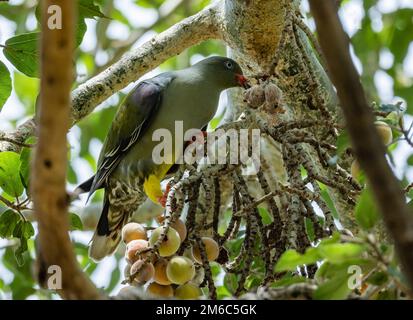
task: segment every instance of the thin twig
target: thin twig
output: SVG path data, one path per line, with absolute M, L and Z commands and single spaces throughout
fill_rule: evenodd
M 35 145 L 36 144 L 31 144 L 20 142 L 14 139 L 3 136 L 0 136 L 0 141 L 3 141 L 11 143 L 21 147 L 33 148 Z

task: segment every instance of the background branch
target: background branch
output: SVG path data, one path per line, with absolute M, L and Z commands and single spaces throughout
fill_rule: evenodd
M 129 36 L 126 40 L 120 41 L 116 41 L 111 45 L 116 48 L 115 52 L 112 58 L 106 63 L 102 66 L 97 68 L 96 74 L 108 68 L 113 64 L 117 62 L 122 56 L 124 54 L 147 32 L 152 30 L 165 21 L 168 20 L 185 1 L 186 0 L 168 0 L 163 3 L 160 7 L 158 11 L 158 19 L 150 25 L 146 27 L 135 30 L 132 30 Z
M 310 0 L 311 11 L 315 19 L 321 46 L 326 58 L 333 82 L 336 87 L 356 156 L 365 171 L 372 188 L 387 227 L 394 240 L 401 264 L 412 288 L 413 288 L 413 222 L 411 214 L 406 206 L 404 194 L 399 182 L 394 175 L 385 158 L 385 149 L 373 124 L 374 120 L 373 114 L 369 107 L 357 72 L 352 61 L 349 50 L 349 41 L 339 20 L 334 2 L 322 0 Z
M 35 131 L 36 126 L 35 123 L 35 118 L 25 121 L 23 124 L 19 125 L 15 131 L 8 133 L 2 132 L 1 135 L 3 137 L 7 139 L 0 139 L 0 151 L 18 151 L 24 143 L 28 137 L 33 136 Z

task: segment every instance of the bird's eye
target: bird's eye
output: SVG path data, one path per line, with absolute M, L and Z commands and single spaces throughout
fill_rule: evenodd
M 233 63 L 230 61 L 226 61 L 225 64 L 226 68 L 229 69 L 233 69 Z

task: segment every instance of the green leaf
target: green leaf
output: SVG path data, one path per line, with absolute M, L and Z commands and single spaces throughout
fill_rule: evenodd
M 238 287 L 239 284 L 238 283 L 239 281 L 237 275 L 233 273 L 226 273 L 223 281 L 225 288 L 233 295 L 236 291 Z
M 209 129 L 213 131 L 214 130 L 217 128 L 222 119 L 224 115 L 224 113 L 222 113 L 222 114 L 212 119 L 209 123 Z
M 18 35 L 8 39 L 5 44 L 5 48 L 3 50 L 5 56 L 16 68 L 16 69 L 30 77 L 38 77 L 39 55 L 38 43 L 40 38 L 40 32 L 34 32 L 30 33 L 26 33 Z
M 327 189 L 324 184 L 319 183 L 321 190 L 321 195 L 323 199 L 327 205 L 329 209 L 330 209 L 332 214 L 335 219 L 339 219 L 339 215 L 334 203 L 330 196 L 330 195 Z
M 319 246 L 324 245 L 332 244 L 337 243 L 340 241 L 341 237 L 340 233 L 336 231 L 334 232 L 333 232 L 332 236 L 325 238 L 322 239 L 319 245 Z
M 292 285 L 293 284 L 306 282 L 307 280 L 307 278 L 302 276 L 294 276 L 290 273 L 288 273 L 288 274 L 279 280 L 276 281 L 272 283 L 270 287 L 273 288 L 288 286 Z
M 371 284 L 378 286 L 380 286 L 386 283 L 389 279 L 387 273 L 382 271 L 381 271 L 373 273 L 371 276 L 368 277 L 366 281 Z
M 17 96 L 22 103 L 25 107 L 27 113 L 34 113 L 35 109 L 36 100 L 39 94 L 40 86 L 40 79 L 35 78 L 31 78 L 17 71 L 14 74 L 14 78 L 13 87 Z
M 396 11 L 383 16 L 384 22 L 387 27 L 391 29 L 391 34 L 389 34 L 387 40 L 392 53 L 394 54 L 396 61 L 402 61 L 405 57 L 408 51 L 411 40 L 408 35 L 411 31 L 411 18 L 413 14 L 413 10 L 410 8 L 404 8 L 396 10 Z
M 407 164 L 410 166 L 413 166 L 413 155 L 410 155 L 407 160 Z
M 83 244 L 75 241 L 73 244 L 75 249 L 75 253 L 78 259 L 79 264 L 83 271 L 90 275 L 96 270 L 97 264 L 90 260 L 88 256 L 88 245 Z
M 20 25 L 26 21 L 27 16 L 23 15 L 22 14 L 22 10 L 23 8 L 27 8 L 27 4 L 22 1 L 19 2 L 22 4 L 16 4 L 16 2 L 12 5 L 7 1 L 0 1 L 0 8 L 1 16 L 15 23 Z
M 20 220 L 21 218 L 18 213 L 12 210 L 7 210 L 0 215 L 0 237 L 4 238 L 8 238 L 13 236 L 13 232 L 15 228 L 15 227 Z
M 347 262 L 340 264 L 332 264 L 328 262 L 323 263 L 317 272 L 315 277 L 316 281 L 320 283 L 318 289 L 314 292 L 313 297 L 315 299 L 320 299 L 324 300 L 328 299 L 332 300 L 339 299 L 345 299 L 348 295 L 354 288 L 354 277 L 358 276 L 348 268 L 356 265 L 361 268 L 360 270 L 363 274 L 363 267 L 366 266 L 366 261 L 360 261 L 360 263 Z
M 298 266 L 313 264 L 318 261 L 325 259 L 332 263 L 336 263 L 336 264 L 353 260 L 358 259 L 365 250 L 364 246 L 348 243 L 342 244 L 337 242 L 340 240 L 340 234 L 336 232 L 331 237 L 323 239 L 317 247 L 311 247 L 306 250 L 304 254 L 301 254 L 294 250 L 288 250 L 282 254 L 275 267 L 275 272 L 290 271 L 295 271 Z
M 12 299 L 15 300 L 24 300 L 29 296 L 35 293 L 36 291 L 33 286 L 28 285 L 25 283 L 23 284 L 19 282 L 19 279 L 15 278 L 10 286 L 12 290 Z
M 314 226 L 312 220 L 306 217 L 305 218 L 305 227 L 306 233 L 308 237 L 308 239 L 312 242 L 314 242 L 315 238 Z
M 12 92 L 12 84 L 11 77 L 9 71 L 5 65 L 1 60 L 0 63 L 0 111 Z
M 21 238 L 20 241 L 21 241 L 20 245 L 14 252 L 17 264 L 19 265 L 17 266 L 23 266 L 25 261 L 25 259 L 24 254 L 27 252 L 28 248 L 27 243 L 27 239 L 23 238 Z
M 235 258 L 240 253 L 241 249 L 244 239 L 243 237 L 238 237 L 240 238 L 232 239 L 230 240 L 225 243 L 225 247 L 229 250 L 228 251 L 230 258 Z
M 220 273 L 221 275 L 222 270 L 221 266 L 217 263 L 216 262 L 212 262 L 210 265 L 211 268 L 211 272 L 213 277 L 217 277 Z
M 70 213 L 70 222 L 71 230 L 83 230 L 83 224 L 80 217 L 74 213 Z
M 20 220 L 15 227 L 13 232 L 13 236 L 20 239 L 20 246 L 16 249 L 14 251 L 15 258 L 18 265 L 18 266 L 22 266 L 24 264 L 25 260 L 25 256 L 28 254 L 24 254 L 28 251 L 27 241 L 30 237 L 34 235 L 34 230 L 30 222 Z
M 33 235 L 34 237 L 35 232 L 31 222 L 27 221 L 24 221 L 22 227 L 22 234 L 23 238 L 28 239 L 30 239 Z
M 317 248 L 312 247 L 308 248 L 304 254 L 301 254 L 294 250 L 288 250 L 282 254 L 275 267 L 275 272 L 291 271 L 295 271 L 298 266 L 306 264 L 306 265 L 313 264 L 322 258 L 319 253 Z
M 160 0 L 135 0 L 136 5 L 141 6 L 139 7 L 150 8 L 158 8 L 162 3 L 162 1 Z
M 367 249 L 363 245 L 351 243 L 332 243 L 334 244 L 320 245 L 319 248 L 319 252 L 321 256 L 330 262 L 334 264 L 342 263 L 350 260 L 351 259 L 360 258 L 362 254 Z
M 344 273 L 348 275 L 348 280 L 351 280 L 351 282 L 354 286 L 354 275 L 356 275 L 354 268 L 356 266 L 361 268 L 361 274 L 368 274 L 370 270 L 376 266 L 376 262 L 367 259 L 359 258 L 353 258 L 355 259 L 350 259 L 343 263 L 335 264 L 328 261 L 324 260 L 317 270 L 314 278 L 316 282 L 320 284 L 326 282 L 326 281 L 335 277 L 340 273 Z
M 78 2 L 78 8 L 79 14 L 75 28 L 75 35 L 76 47 L 78 47 L 81 43 L 86 32 L 87 28 L 84 18 L 88 18 L 83 15 L 81 15 L 80 4 L 80 2 Z M 36 8 L 35 13 L 37 20 L 40 24 L 42 22 L 41 15 L 41 7 L 39 4 Z
M 219 286 L 215 289 L 217 289 L 217 296 L 218 300 L 224 299 L 225 298 L 232 297 L 233 295 L 232 293 L 228 291 L 228 289 L 224 286 Z
M 127 26 L 129 26 L 129 21 L 124 15 L 121 11 L 116 8 L 111 8 L 110 17 L 112 19 L 118 21 L 123 24 Z
M 30 169 L 31 163 L 31 153 L 32 149 L 31 148 L 23 147 L 20 156 L 20 163 L 21 161 L 20 170 L 20 175 L 23 186 L 28 190 L 29 188 Z M 29 137 L 25 142 L 25 143 L 32 144 L 36 143 L 36 138 L 34 137 Z
M 7 193 L 11 196 L 16 197 L 20 196 L 23 192 L 24 188 L 20 176 L 20 155 L 14 152 L 8 151 L 0 152 L 0 187 Z
M 357 222 L 363 229 L 368 230 L 374 227 L 377 222 L 379 218 L 379 213 L 372 194 L 370 188 L 366 187 L 362 192 L 358 199 L 357 204 L 355 210 L 355 217 Z
M 314 293 L 312 298 L 319 300 L 332 300 L 345 299 L 351 291 L 348 284 L 349 275 L 347 274 L 346 270 L 342 269 L 341 272 L 337 272 L 335 276 L 327 281 L 320 285 Z
M 93 18 L 97 17 L 102 18 L 109 18 L 103 14 L 100 10 L 99 6 L 96 5 L 93 0 L 80 0 L 78 4 L 79 6 L 79 17 L 88 18 Z
M 263 283 L 264 278 L 264 274 L 256 274 L 252 273 L 254 274 L 249 274 L 246 279 L 244 287 L 245 289 L 250 290 L 253 288 L 257 288 L 262 283 Z
M 13 231 L 13 237 L 15 237 L 21 239 L 23 238 L 23 221 L 19 220 L 16 225 Z
M 2 258 L 2 263 L 14 276 L 13 281 L 8 285 L 11 289 L 13 299 L 24 299 L 35 291 L 33 288 L 35 284 L 33 278 L 32 268 L 33 266 L 33 262 L 29 254 L 24 255 L 27 259 L 29 261 L 22 266 L 18 265 L 15 255 L 15 250 L 11 248 L 6 249 Z
M 318 268 L 314 276 L 314 278 L 318 283 L 322 283 L 324 278 L 325 278 L 328 273 L 330 268 L 331 268 L 332 264 L 327 261 L 323 261 L 319 267 Z
M 350 147 L 350 140 L 347 131 L 343 130 L 339 135 L 337 138 L 336 146 L 337 148 L 337 154 L 340 155 L 349 147 Z
M 84 19 L 79 19 L 78 22 L 76 30 L 75 39 L 76 43 L 76 47 L 78 47 L 82 42 L 85 34 L 87 30 L 87 25 Z
M 232 211 L 230 210 L 225 210 L 223 214 L 220 217 L 218 227 L 218 234 L 223 236 L 228 227 L 231 219 L 232 217 Z
M 18 238 L 22 240 L 23 239 L 27 240 L 31 238 L 34 234 L 34 229 L 31 222 L 27 221 L 19 220 L 13 232 L 13 236 Z
M 14 255 L 14 251 L 15 251 L 13 247 L 9 247 L 4 251 L 4 255 L 2 256 L 2 260 L 3 266 L 11 272 L 13 273 L 15 281 L 16 279 L 21 283 L 29 283 L 34 284 L 33 277 L 32 269 L 33 265 L 26 265 L 22 268 L 21 268 L 17 265 L 16 260 Z
M 263 208 L 264 207 L 259 207 L 258 210 L 260 217 L 261 215 L 262 222 L 264 225 L 268 225 L 272 223 L 272 218 L 270 214 L 267 209 Z

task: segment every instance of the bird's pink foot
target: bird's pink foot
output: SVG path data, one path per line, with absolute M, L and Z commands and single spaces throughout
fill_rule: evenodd
M 207 131 L 200 131 L 200 133 L 196 135 L 193 136 L 191 140 L 192 141 L 189 141 L 188 145 L 193 144 L 191 143 L 196 143 L 198 141 L 197 137 L 199 136 L 200 138 L 199 140 L 205 143 L 206 139 L 205 139 L 207 136 Z
M 158 198 L 158 202 L 161 206 L 165 208 L 168 195 L 171 188 L 170 184 L 167 184 L 166 189 L 162 196 Z

